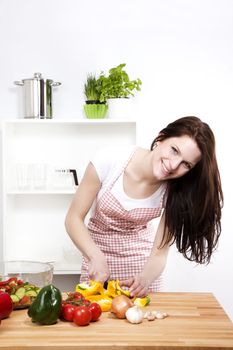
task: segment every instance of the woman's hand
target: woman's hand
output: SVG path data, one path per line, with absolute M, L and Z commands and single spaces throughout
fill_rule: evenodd
M 128 287 L 130 292 L 130 296 L 133 297 L 138 297 L 142 298 L 148 295 L 149 291 L 148 288 L 151 282 L 141 275 L 137 275 L 133 277 L 126 280 L 124 280 L 120 281 L 120 286 L 123 287 Z
M 90 260 L 89 262 L 88 271 L 90 279 L 103 283 L 107 280 L 108 280 L 110 276 L 110 272 L 107 263 L 106 259 L 103 255 L 103 257 Z

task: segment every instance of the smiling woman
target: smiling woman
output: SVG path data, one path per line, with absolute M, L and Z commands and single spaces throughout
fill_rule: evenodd
M 152 143 L 150 150 L 137 147 L 112 149 L 111 147 L 98 153 L 90 162 L 71 204 L 66 219 L 66 229 L 72 240 L 77 247 L 83 254 L 81 281 L 87 281 L 91 279 L 103 282 L 109 279 L 121 279 L 120 285 L 129 288 L 131 296 L 144 297 L 150 291 L 160 290 L 160 282 L 159 278 L 166 264 L 167 256 L 171 244 L 175 243 L 179 252 L 183 254 L 185 258 L 198 263 L 208 263 L 217 244 L 221 229 L 220 221 L 223 198 L 220 179 L 215 152 L 215 141 L 214 136 L 209 126 L 196 117 L 183 117 L 169 124 L 161 131 Z M 149 222 L 156 217 L 161 217 L 156 234 L 150 228 Z M 93 211 L 86 228 L 84 219 L 93 204 Z

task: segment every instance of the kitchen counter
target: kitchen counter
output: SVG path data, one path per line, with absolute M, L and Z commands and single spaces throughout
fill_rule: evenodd
M 8 319 L 2 320 L 0 327 L 0 350 L 23 350 L 27 349 L 38 350 L 46 349 L 61 350 L 105 350 L 109 349 L 122 350 L 170 350 L 168 349 L 198 350 L 217 349 L 215 350 L 233 349 L 233 325 L 215 298 L 211 293 L 157 293 L 151 295 L 151 304 L 143 309 L 144 311 L 155 310 L 159 310 L 168 313 L 168 317 L 164 319 L 157 319 L 154 321 L 143 320 L 142 324 L 131 324 L 125 320 L 116 319 L 110 312 L 103 313 L 98 321 L 91 324 L 85 327 L 78 327 L 73 323 L 59 320 L 57 324 L 48 326 L 42 326 L 32 323 L 30 318 L 27 315 L 27 310 L 15 310 Z

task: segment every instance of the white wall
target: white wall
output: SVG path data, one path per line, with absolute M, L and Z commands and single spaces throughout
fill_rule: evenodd
M 149 146 L 152 139 L 163 126 L 178 117 L 189 115 L 197 115 L 209 123 L 216 135 L 218 157 L 225 197 L 225 206 L 223 211 L 222 234 L 218 249 L 210 265 L 206 267 L 196 267 L 185 259 L 172 248 L 165 273 L 165 289 L 169 291 L 212 291 L 233 320 L 232 296 L 233 292 L 233 256 L 231 252 L 233 243 L 231 212 L 231 199 L 233 195 L 231 178 L 232 148 L 231 144 L 233 108 L 232 98 L 233 88 L 233 1 L 229 0 L 120 0 L 116 1 L 108 0 L 0 0 L 0 118 L 13 118 L 22 116 L 19 93 L 20 86 L 15 88 L 12 81 L 32 77 L 34 72 L 40 72 L 47 77 L 63 83 L 54 93 L 54 118 L 82 118 L 83 90 L 83 82 L 88 72 L 101 72 L 125 61 L 130 78 L 140 77 L 143 82 L 142 91 L 135 97 L 136 113 L 139 123 L 139 143 L 143 146 Z

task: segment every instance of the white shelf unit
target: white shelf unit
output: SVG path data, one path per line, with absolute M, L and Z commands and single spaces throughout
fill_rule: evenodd
M 17 164 L 46 164 L 46 166 L 72 169 L 76 169 L 79 183 L 91 156 L 100 148 L 115 145 L 131 145 L 136 144 L 137 133 L 135 120 L 106 119 L 98 120 L 79 119 L 73 120 L 55 119 L 47 120 L 27 119 L 3 120 L 1 127 L 1 133 L 2 151 L 1 155 L 2 173 L 1 186 L 2 204 L 1 208 L 2 226 L 2 249 L 0 258 L 4 260 L 29 260 L 54 262 L 54 274 L 80 274 L 81 260 L 81 255 L 72 243 L 65 230 L 64 223 L 65 216 L 76 188 L 72 186 L 65 188 L 56 187 L 50 174 L 50 181 L 46 182 L 45 188 L 41 189 L 30 188 L 24 189 L 18 188 L 17 176 Z

